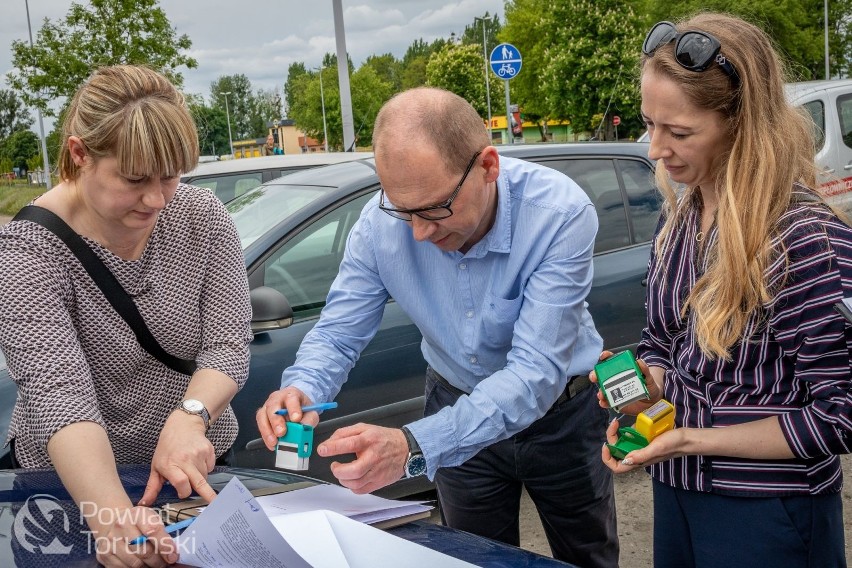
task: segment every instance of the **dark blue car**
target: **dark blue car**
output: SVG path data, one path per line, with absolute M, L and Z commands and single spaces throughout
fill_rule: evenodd
M 228 204 L 242 240 L 254 308 L 252 357 L 248 383 L 232 402 L 241 428 L 235 446 L 235 466 L 273 468 L 274 455 L 261 445 L 253 416 L 272 390 L 278 389 L 282 370 L 293 362 L 302 338 L 316 322 L 343 255 L 346 238 L 365 204 L 380 189 L 372 158 L 298 172 L 261 185 Z M 647 143 L 591 143 L 508 146 L 500 149 L 501 154 L 534 161 L 566 173 L 586 191 L 597 209 L 600 225 L 595 247 L 593 287 L 588 299 L 589 308 L 606 347 L 615 351 L 635 347 L 645 322 L 645 279 L 651 238 L 659 216 L 660 199 L 653 182 L 653 164 L 647 159 Z M 339 408 L 325 413 L 316 433 L 317 443 L 342 426 L 363 422 L 397 427 L 422 417 L 425 364 L 420 351 L 421 334 L 392 299 L 386 306 L 380 330 L 362 354 L 337 399 Z M 10 385 L 6 369 L 0 370 L 0 419 L 5 431 L 13 399 L 2 394 Z M 382 493 L 389 496 L 399 496 L 424 489 L 424 479 L 399 481 Z M 308 475 L 330 481 L 329 461 L 312 456 Z

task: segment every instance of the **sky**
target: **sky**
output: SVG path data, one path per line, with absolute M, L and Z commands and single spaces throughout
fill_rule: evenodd
M 282 94 L 288 66 L 294 62 L 303 62 L 308 67 L 319 67 L 324 53 L 336 53 L 332 0 L 160 0 L 160 4 L 178 35 L 187 34 L 194 44 L 188 53 L 198 61 L 197 69 L 178 68 L 184 75 L 184 91 L 209 97 L 211 83 L 222 75 L 246 74 L 254 89 L 276 89 Z M 414 39 L 421 38 L 428 42 L 438 38 L 448 38 L 452 31 L 459 35 L 477 16 L 498 14 L 503 19 L 503 0 L 342 0 L 347 51 L 357 69 L 369 55 L 391 53 L 400 59 Z M 22 0 L 0 0 L 0 88 L 9 88 L 4 76 L 12 69 L 11 44 L 13 40 L 28 40 L 26 2 Z M 72 0 L 27 0 L 34 41 L 46 17 L 55 22 L 66 17 Z

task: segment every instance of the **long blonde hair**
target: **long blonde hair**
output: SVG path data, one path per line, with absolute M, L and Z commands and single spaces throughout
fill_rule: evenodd
M 74 163 L 68 148 L 68 136 L 77 136 L 83 141 L 89 154 L 95 159 L 107 156 L 115 157 L 122 172 L 130 174 L 175 176 L 192 170 L 197 164 L 199 152 L 196 126 L 186 106 L 184 97 L 164 76 L 147 67 L 134 65 L 118 65 L 99 69 L 83 84 L 72 99 L 64 119 L 62 133 L 63 142 L 59 159 L 60 176 L 65 180 L 75 180 L 79 174 L 79 167 Z
M 768 37 L 757 27 L 740 19 L 722 14 L 702 13 L 678 24 L 677 31 L 698 30 L 714 35 L 721 43 L 721 52 L 736 68 L 741 81 L 738 86 L 715 64 L 703 72 L 688 71 L 674 60 L 674 41 L 660 48 L 651 56 L 642 56 L 641 73 L 652 71 L 679 84 L 685 97 L 698 107 L 722 113 L 730 136 L 730 146 L 715 158 L 713 163 L 718 197 L 717 222 L 718 242 L 708 253 L 706 270 L 689 293 L 683 306 L 683 318 L 691 309 L 699 347 L 708 356 L 729 359 L 732 346 L 743 338 L 750 320 L 774 296 L 766 282 L 765 271 L 770 262 L 785 251 L 773 250 L 771 244 L 779 219 L 791 203 L 794 182 L 812 188 L 816 187 L 815 153 L 812 123 L 803 112 L 791 107 L 784 96 L 785 70 Z M 661 162 L 657 164 L 657 182 L 666 200 L 664 210 L 667 217 L 656 242 L 658 258 L 665 259 L 673 246 L 674 230 L 693 203 L 697 189 L 689 187 L 679 193 L 672 185 Z

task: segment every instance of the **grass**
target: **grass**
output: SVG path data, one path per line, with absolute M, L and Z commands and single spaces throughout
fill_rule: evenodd
M 4 180 L 0 182 L 0 214 L 4 215 L 13 216 L 23 207 L 28 204 L 34 199 L 46 191 L 44 185 L 33 185 L 26 182 L 26 180 L 16 180 L 12 181 Z

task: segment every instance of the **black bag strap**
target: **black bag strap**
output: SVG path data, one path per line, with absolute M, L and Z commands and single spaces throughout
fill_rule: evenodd
M 192 375 L 198 367 L 195 361 L 178 358 L 166 352 L 151 333 L 132 299 L 109 269 L 79 235 L 58 216 L 43 207 L 31 205 L 22 208 L 12 221 L 27 220 L 41 225 L 58 236 L 76 256 L 92 279 L 118 314 L 123 318 L 133 331 L 140 345 L 149 353 L 171 369 L 184 374 Z

